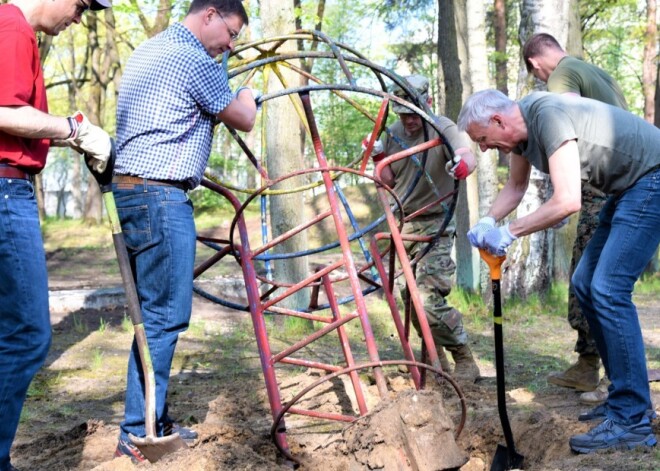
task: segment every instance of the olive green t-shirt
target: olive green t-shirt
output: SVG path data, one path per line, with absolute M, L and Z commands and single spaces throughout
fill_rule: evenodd
M 560 95 L 544 92 L 535 92 L 518 101 L 528 132 L 528 140 L 512 150 L 522 156 L 538 169 L 549 174 L 549 159 L 564 142 L 576 139 L 578 148 L 581 167 L 581 179 L 608 194 L 618 194 L 630 187 L 642 176 L 660 165 L 660 129 L 627 111 L 592 99 L 568 95 Z
M 428 149 L 425 168 L 434 184 L 437 194 L 422 173 L 417 183 L 403 203 L 404 213 L 408 215 L 437 200 L 439 196 L 445 196 L 454 189 L 454 180 L 446 173 L 445 166 L 450 157 L 446 147 L 442 145 Z M 399 198 L 403 198 L 414 181 L 419 169 L 410 156 L 406 158 L 395 162 L 390 165 L 395 178 L 394 191 Z M 459 131 L 456 125 L 449 118 L 438 117 L 439 128 L 453 149 L 470 146 L 470 141 L 466 134 Z M 422 129 L 417 135 L 406 136 L 402 123 L 399 119 L 389 130 L 408 148 L 427 142 Z M 384 133 L 381 137 L 385 154 L 389 156 L 405 149 L 388 135 Z M 428 209 L 421 217 L 441 215 L 444 211 L 441 204 L 437 204 Z M 428 140 L 432 140 L 438 137 L 437 131 L 425 124 L 428 131 Z M 423 152 L 416 154 L 421 163 L 423 156 Z
M 590 98 L 628 110 L 626 101 L 619 86 L 613 78 L 603 70 L 596 66 L 571 56 L 565 56 L 559 62 L 556 68 L 550 75 L 547 82 L 548 91 L 555 93 L 576 93 L 583 97 Z

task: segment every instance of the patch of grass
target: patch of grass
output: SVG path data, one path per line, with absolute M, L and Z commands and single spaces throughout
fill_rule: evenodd
M 190 323 L 187 332 L 192 336 L 196 338 L 200 338 L 204 337 L 206 329 L 205 321 L 201 320 L 202 321 L 194 321 Z
M 106 332 L 107 328 L 107 323 L 102 316 L 101 318 L 100 316 L 99 323 L 98 333 L 103 334 Z
M 50 251 L 56 249 L 70 248 L 81 249 L 105 248 L 113 246 L 111 230 L 106 220 L 99 224 L 92 224 L 81 219 L 66 219 L 48 218 L 41 224 L 45 250 Z
M 660 273 L 656 273 L 652 275 L 645 275 L 636 283 L 634 288 L 634 292 L 640 294 L 656 294 L 660 292 Z
M 72 315 L 73 321 L 74 331 L 79 334 L 86 334 L 88 331 L 88 327 L 86 322 L 84 321 L 80 315 L 76 313 Z
M 92 354 L 91 369 L 93 370 L 97 370 L 103 367 L 104 363 L 104 353 L 102 349 L 100 348 L 94 348 Z
M 125 311 L 123 316 L 121 324 L 121 328 L 124 332 L 129 333 L 133 332 L 134 330 L 133 324 L 130 318 L 127 314 Z

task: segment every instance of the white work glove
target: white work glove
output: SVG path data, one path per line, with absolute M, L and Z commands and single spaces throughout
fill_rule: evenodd
M 486 232 L 483 239 L 483 244 L 482 248 L 484 248 L 489 252 L 497 256 L 501 256 L 506 255 L 506 250 L 517 237 L 512 234 L 509 229 L 509 223 L 496 228 L 493 228 Z
M 483 248 L 483 240 L 484 236 L 487 232 L 495 227 L 495 218 L 488 216 L 481 218 L 478 222 L 467 234 L 468 239 L 471 245 L 476 248 Z
M 238 97 L 239 93 L 243 90 L 250 90 L 250 91 L 255 102 L 257 111 L 261 109 L 262 104 L 260 100 L 263 95 L 260 91 L 246 86 L 242 86 L 238 88 L 238 89 L 235 93 L 235 97 Z
M 553 229 L 559 229 L 563 227 L 569 222 L 569 218 L 567 217 L 566 217 L 559 222 L 552 226 Z
M 371 152 L 370 156 L 374 162 L 378 162 L 384 158 L 385 158 L 384 149 L 383 145 L 380 140 L 376 139 L 374 143 Z M 371 132 L 363 140 L 361 144 L 363 152 L 366 151 L 369 141 L 371 138 Z
M 89 161 L 92 168 L 98 173 L 103 173 L 106 167 L 112 149 L 111 139 L 107 132 L 101 128 L 92 124 L 82 112 L 78 111 L 72 116 L 67 118 L 72 129 L 71 135 L 64 141 L 68 145 L 84 155 Z
M 445 167 L 447 173 L 454 179 L 463 180 L 467 178 L 469 174 L 469 169 L 466 163 L 459 155 L 455 155 L 452 160 L 447 163 Z

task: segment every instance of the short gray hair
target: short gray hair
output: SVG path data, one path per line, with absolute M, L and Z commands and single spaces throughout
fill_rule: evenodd
M 509 110 L 517 104 L 501 92 L 493 89 L 476 92 L 467 99 L 458 116 L 457 125 L 460 131 L 465 131 L 472 123 L 481 126 L 487 126 L 489 121 L 493 114 L 500 113 L 508 114 Z

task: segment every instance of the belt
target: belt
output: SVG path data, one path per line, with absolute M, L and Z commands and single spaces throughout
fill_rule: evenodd
M 134 187 L 138 185 L 145 186 L 165 186 L 174 187 L 187 192 L 190 188 L 184 181 L 162 180 L 157 180 L 127 175 L 114 175 L 112 181 L 114 183 L 121 185 L 132 185 Z
M 0 164 L 0 178 L 8 178 L 29 180 L 32 181 L 33 179 L 33 175 L 14 167 L 9 166 L 5 164 Z

